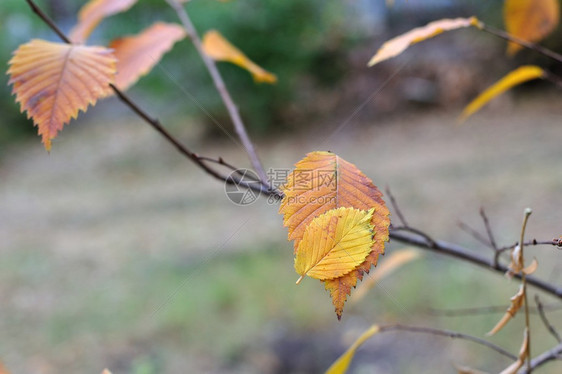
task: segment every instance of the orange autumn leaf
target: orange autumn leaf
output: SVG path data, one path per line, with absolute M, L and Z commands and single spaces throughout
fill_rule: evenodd
M 244 53 L 234 46 L 227 40 L 216 30 L 211 30 L 206 33 L 203 38 L 202 45 L 204 52 L 210 57 L 215 60 L 229 62 L 239 66 L 245 69 L 251 73 L 255 81 L 259 83 L 268 83 L 272 84 L 277 82 L 277 77 L 273 74 L 263 69 L 248 58 Z
M 9 84 L 13 84 L 13 90 L 22 112 L 26 110 L 28 118 L 32 118 L 47 150 L 51 149 L 51 141 L 63 127 L 72 119 L 76 118 L 80 110 L 86 111 L 89 105 L 94 105 L 98 99 L 106 96 L 112 92 L 109 84 L 114 82 L 116 60 L 110 50 L 102 47 L 94 47 L 47 42 L 42 40 L 33 40 L 28 43 L 20 46 L 14 53 L 8 72 L 10 76 Z
M 110 43 L 109 47 L 114 49 L 114 54 L 117 59 L 117 65 L 116 86 L 122 90 L 126 90 L 135 83 L 141 77 L 146 74 L 159 62 L 163 55 L 171 49 L 175 43 L 185 38 L 187 34 L 181 25 L 158 22 L 139 34 L 134 36 L 130 36 L 114 40 Z
M 524 301 L 524 289 L 522 285 L 516 295 L 511 298 L 511 304 L 505 314 L 492 330 L 488 334 L 489 336 L 493 335 L 502 329 L 515 315 L 522 306 Z
M 479 110 L 486 104 L 494 98 L 514 87 L 521 84 L 534 79 L 543 78 L 545 74 L 544 70 L 537 66 L 531 65 L 525 65 L 527 66 L 522 66 L 512 71 L 483 92 L 466 106 L 459 117 L 458 121 L 463 122 Z
M 406 33 L 392 39 L 384 43 L 383 45 L 371 59 L 368 64 L 368 66 L 372 66 L 378 63 L 396 56 L 400 54 L 410 46 L 440 34 L 447 31 L 473 26 L 478 27 L 479 21 L 474 17 L 468 18 L 444 19 L 429 23 L 425 26 L 413 29 Z
M 560 9 L 558 0 L 506 0 L 504 4 L 504 21 L 507 32 L 523 40 L 530 42 L 538 42 L 554 31 L 559 22 Z M 513 55 L 523 48 L 520 45 L 509 41 L 507 49 L 507 55 Z
M 307 227 L 297 249 L 295 261 L 295 271 L 302 276 L 297 280 L 297 285 L 305 275 L 322 280 L 333 279 L 349 273 L 362 263 L 370 252 L 373 242 L 373 227 L 370 222 L 373 214 L 373 208 L 369 212 L 350 208 L 340 208 L 331 210 L 326 213 L 315 218 Z
M 78 24 L 70 31 L 69 38 L 74 43 L 84 43 L 90 35 L 91 33 L 104 18 L 123 12 L 131 8 L 138 0 L 91 0 L 80 9 L 78 16 Z
M 312 152 L 296 164 L 282 189 L 285 195 L 279 209 L 280 213 L 284 215 L 284 224 L 288 229 L 288 240 L 294 240 L 296 251 L 307 227 L 313 219 L 330 210 L 345 207 L 367 211 L 374 208 L 371 224 L 374 228 L 374 238 L 371 251 L 363 263 L 349 273 L 338 278 L 324 281 L 325 287 L 330 293 L 338 318 L 342 315 L 344 305 L 351 291 L 369 270 L 372 266 L 376 265 L 379 255 L 384 253 L 384 244 L 388 239 L 388 228 L 390 224 L 389 212 L 382 198 L 382 194 L 369 178 L 364 175 L 357 167 L 331 152 Z

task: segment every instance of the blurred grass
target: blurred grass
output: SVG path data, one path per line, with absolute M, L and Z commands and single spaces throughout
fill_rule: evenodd
M 99 372 L 105 365 L 117 373 L 280 373 L 319 372 L 327 367 L 361 331 L 373 323 L 402 323 L 454 329 L 482 337 L 496 323 L 501 314 L 451 318 L 428 316 L 427 308 L 455 308 L 507 304 L 518 284 L 499 275 L 429 253 L 383 281 L 359 304 L 346 307 L 343 322 L 337 323 L 329 297 L 319 282 L 310 279 L 295 287 L 292 250 L 276 208 L 261 200 L 248 207 L 233 206 L 223 194 L 223 187 L 188 163 L 155 134 L 135 119 L 97 120 L 94 113 L 64 131 L 47 157 L 38 140 L 9 148 L 0 170 L 0 296 L 2 302 L 0 357 L 14 373 Z M 324 140 L 340 124 L 328 123 L 297 138 L 280 137 L 258 144 L 267 166 L 287 168 L 312 149 L 329 149 L 356 164 L 381 187 L 389 184 L 411 223 L 438 237 L 488 253 L 455 226 L 458 219 L 480 228 L 479 205 L 486 207 L 500 243 L 510 244 L 517 240 L 524 207 L 535 208 L 528 229 L 528 238 L 547 239 L 560 234 L 562 180 L 559 120 L 561 113 L 557 97 L 546 94 L 486 109 L 463 127 L 454 126 L 456 112 L 407 113 L 376 123 L 351 123 L 334 138 Z M 510 363 L 497 355 L 466 342 L 415 335 L 391 334 L 373 338 L 359 351 L 351 372 L 450 372 L 454 362 L 497 372 Z M 183 119 L 173 128 L 184 140 L 211 156 L 220 155 L 239 166 L 247 164 L 242 150 L 227 143 L 204 143 L 200 138 L 202 123 Z M 540 259 L 538 276 L 560 283 L 560 253 L 549 248 L 530 248 L 527 253 Z M 521 314 L 492 340 L 516 353 L 520 347 L 522 319 Z M 537 353 L 555 343 L 533 315 L 533 351 Z M 552 322 L 560 328 L 559 312 L 551 312 Z M 561 367 L 554 364 L 544 373 L 556 373 Z M 404 246 L 391 242 L 388 252 Z

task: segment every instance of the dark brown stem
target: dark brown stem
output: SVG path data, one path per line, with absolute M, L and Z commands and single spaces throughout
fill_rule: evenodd
M 498 248 L 488 218 L 483 207 L 481 207 L 480 210 L 480 214 L 483 220 L 489 240 L 490 243 L 493 248 L 496 252 Z
M 265 171 L 258 156 L 253 143 L 250 139 L 236 105 L 233 100 L 215 63 L 204 51 L 202 45 L 201 40 L 187 12 L 182 4 L 175 0 L 166 0 L 171 7 L 175 10 L 188 35 L 192 41 L 210 74 L 214 84 L 222 99 L 227 109 L 233 123 L 234 128 L 244 147 L 254 168 L 258 175 L 262 184 L 266 187 L 269 187 L 268 179 Z
M 401 210 L 398 205 L 396 200 L 393 195 L 389 187 L 387 185 L 386 190 L 385 190 L 390 200 L 391 204 L 401 223 L 403 227 L 409 227 L 404 215 L 403 215 Z
M 539 298 L 538 294 L 535 295 L 535 300 L 540 317 L 548 331 L 551 333 L 558 342 L 558 343 L 562 343 L 562 340 L 560 336 L 556 330 L 549 321 L 546 316 L 544 309 L 544 307 Z
M 31 8 L 33 12 L 37 14 L 65 43 L 69 44 L 73 44 L 70 40 L 58 27 L 52 20 L 49 16 L 48 16 L 31 0 L 26 0 L 28 4 Z
M 490 342 L 480 338 L 465 334 L 453 331 L 433 328 L 421 327 L 396 324 L 394 325 L 383 325 L 379 327 L 379 333 L 394 331 L 401 331 L 434 335 L 447 337 L 455 339 L 460 339 L 470 341 L 487 347 L 513 360 L 517 360 L 517 356 Z
M 513 42 L 522 46 L 529 49 L 533 50 L 546 56 L 562 64 L 562 55 L 559 54 L 537 44 L 525 41 L 510 34 L 504 31 L 485 24 L 481 22 L 478 23 L 478 28 L 489 33 L 505 40 Z

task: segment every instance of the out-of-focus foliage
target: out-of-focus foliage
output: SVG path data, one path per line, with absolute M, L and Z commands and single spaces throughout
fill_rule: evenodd
M 264 2 L 260 0 L 246 0 L 226 2 L 192 2 L 187 4 L 192 20 L 201 35 L 215 28 L 266 70 L 274 72 L 280 80 L 276 86 L 255 85 L 245 72 L 226 64 L 220 64 L 220 69 L 249 127 L 256 133 L 292 123 L 313 111 L 315 104 L 312 93 L 317 86 L 326 87 L 335 86 L 343 76 L 342 62 L 353 35 L 352 28 L 345 23 L 350 20 L 345 15 L 349 7 L 342 3 L 327 4 L 321 0 Z M 199 57 L 191 45 L 185 44 L 176 47 L 152 73 L 142 79 L 131 94 L 145 96 L 153 103 L 152 110 L 157 115 L 166 107 L 165 114 L 196 115 L 212 123 L 200 108 L 202 107 L 226 127 L 230 123 L 225 110 Z M 164 1 L 144 0 L 141 7 L 138 3 L 128 11 L 105 19 L 90 37 L 89 45 L 106 45 L 115 38 L 140 32 L 155 21 L 178 22 L 176 15 Z M 12 50 L 32 37 L 58 41 L 56 36 L 31 12 L 23 0 L 2 0 L 0 4 L 0 30 L 4 36 L 0 42 L 0 59 L 8 61 Z M 84 3 L 67 0 L 37 1 L 41 7 L 54 18 L 57 24 L 68 34 L 76 21 L 79 8 Z M 16 121 L 24 122 L 6 87 L 7 79 L 3 77 L 0 109 Z M 30 133 L 29 125 L 16 126 L 1 126 L 1 131 L 17 131 L 20 127 Z M 6 139 L 6 135 L 0 133 L 0 138 Z

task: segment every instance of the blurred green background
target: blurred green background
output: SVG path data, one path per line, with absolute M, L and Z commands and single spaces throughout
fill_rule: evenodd
M 106 366 L 115 373 L 315 373 L 324 371 L 362 331 L 373 323 L 403 323 L 452 329 L 483 337 L 502 313 L 451 318 L 434 316 L 428 308 L 461 308 L 507 304 L 519 285 L 493 273 L 429 253 L 382 281 L 361 301 L 347 304 L 342 322 L 337 322 L 329 296 L 320 283 L 309 278 L 297 287 L 291 247 L 276 208 L 262 198 L 250 206 L 234 206 L 224 194 L 224 187 L 194 167 L 115 99 L 105 100 L 65 128 L 46 155 L 32 125 L 17 109 L 4 75 L 0 77 L 0 360 L 14 373 L 98 373 Z M 546 83 L 529 85 L 496 99 L 465 126 L 454 126 L 459 110 L 480 91 L 518 64 L 531 62 L 558 68 L 528 51 L 511 61 L 503 56 L 505 43 L 471 29 L 442 35 L 370 70 L 364 65 L 385 39 L 437 18 L 476 15 L 490 24 L 501 26 L 501 1 L 399 1 L 389 10 L 384 1 L 256 0 L 192 0 L 187 7 L 200 33 L 215 27 L 262 67 L 278 75 L 278 85 L 255 85 L 248 73 L 228 64 L 218 64 L 268 168 L 289 168 L 311 150 L 332 150 L 362 169 L 381 188 L 390 185 L 410 223 L 439 238 L 462 244 L 486 256 L 490 253 L 455 224 L 460 220 L 480 229 L 479 207 L 486 206 L 500 244 L 511 244 L 518 239 L 523 209 L 534 208 L 527 235 L 544 241 L 560 234 L 562 185 L 559 94 Z M 228 117 L 192 46 L 184 40 L 151 73 L 130 90 L 130 95 L 195 151 L 247 167 L 245 152 L 228 138 L 199 107 L 203 107 L 230 132 Z M 453 373 L 455 363 L 497 373 L 511 362 L 471 343 L 418 335 L 390 334 L 373 338 L 359 351 L 350 373 Z M 0 60 L 7 62 L 13 49 L 32 38 L 57 39 L 19 0 L 0 1 Z M 105 44 L 115 37 L 139 32 L 156 20 L 178 22 L 163 0 L 142 0 L 127 13 L 108 18 L 92 36 L 93 44 Z M 527 251 L 539 260 L 538 276 L 560 285 L 560 253 L 546 247 Z M 72 27 L 80 1 L 37 1 L 66 32 Z M 519 350 L 523 320 L 521 314 L 492 340 L 514 353 Z M 535 314 L 533 318 L 533 352 L 537 353 L 556 344 Z M 543 301 L 555 309 L 548 315 L 560 329 L 560 302 L 543 295 Z M 558 29 L 544 44 L 556 48 L 561 44 Z M 544 373 L 560 373 L 560 362 L 545 368 Z M 389 243 L 388 255 L 405 246 Z

